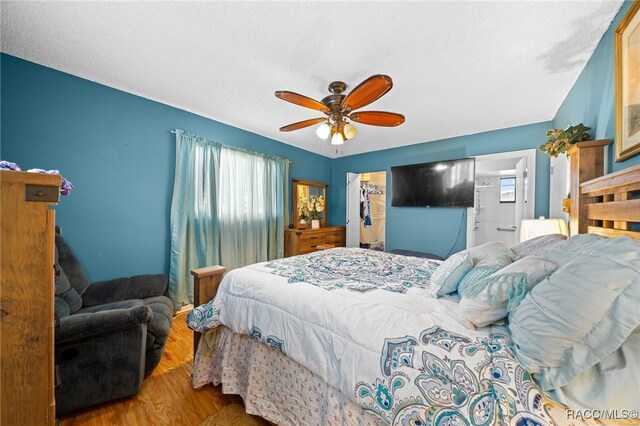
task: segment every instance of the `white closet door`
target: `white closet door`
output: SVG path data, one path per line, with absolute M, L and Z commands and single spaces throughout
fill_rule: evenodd
M 360 241 L 360 178 L 359 174 L 351 173 L 347 173 L 347 179 L 346 184 L 347 188 L 346 192 L 347 196 L 346 205 L 346 247 L 359 247 Z

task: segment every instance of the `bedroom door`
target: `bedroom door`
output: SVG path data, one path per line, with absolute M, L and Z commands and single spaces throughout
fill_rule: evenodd
M 359 247 L 360 241 L 360 175 L 355 173 L 347 173 L 346 186 L 347 199 L 346 206 L 346 247 Z

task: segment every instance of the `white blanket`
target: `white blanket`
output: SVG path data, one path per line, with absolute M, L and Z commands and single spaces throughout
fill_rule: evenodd
M 485 425 L 503 422 L 514 424 L 552 424 L 542 402 L 542 397 L 529 376 L 513 359 L 509 331 L 503 327 L 489 327 L 474 331 L 465 328 L 456 318 L 457 304 L 455 300 L 435 299 L 428 295 L 428 278 L 439 262 L 358 249 L 343 248 L 253 265 L 231 271 L 224 277 L 214 301 L 193 310 L 188 319 L 190 328 L 204 333 L 222 324 L 239 334 L 245 334 L 276 348 L 323 379 L 362 407 L 390 424 L 406 424 L 410 420 L 419 420 L 427 424 L 464 424 Z M 375 287 L 368 286 L 366 282 L 376 282 Z M 378 281 L 383 275 L 387 284 Z

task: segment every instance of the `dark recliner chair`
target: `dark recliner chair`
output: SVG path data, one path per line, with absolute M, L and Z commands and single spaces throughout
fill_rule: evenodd
M 55 341 L 55 363 L 57 368 L 59 384 L 55 390 L 56 410 L 58 414 L 139 393 L 143 378 L 151 373 L 161 359 L 168 336 L 173 314 L 173 306 L 169 298 L 163 296 L 167 281 L 165 275 L 142 275 L 129 278 L 120 278 L 91 284 L 74 254 L 61 236 L 56 234 L 56 269 L 55 308 L 56 318 Z

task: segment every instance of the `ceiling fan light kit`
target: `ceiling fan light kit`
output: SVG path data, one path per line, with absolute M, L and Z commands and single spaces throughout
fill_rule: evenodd
M 338 132 L 332 136 L 331 143 L 333 145 L 342 145 L 344 142 L 342 135 Z
M 326 123 L 321 124 L 316 130 L 316 135 L 321 139 L 325 139 L 325 140 L 329 137 L 331 132 L 331 128 L 328 123 L 324 122 Z
M 370 104 L 388 92 L 393 86 L 392 80 L 389 76 L 378 74 L 370 77 L 360 84 L 347 95 L 343 94 L 347 86 L 344 82 L 336 81 L 330 83 L 329 90 L 332 94 L 318 101 L 296 93 L 287 91 L 275 91 L 275 96 L 283 100 L 308 108 L 323 112 L 327 117 L 311 119 L 294 123 L 281 127 L 280 131 L 286 132 L 296 130 L 317 124 L 322 123 L 316 130 L 316 135 L 323 140 L 331 137 L 331 145 L 340 145 L 356 136 L 358 131 L 349 121 L 370 125 L 386 127 L 394 127 L 403 123 L 405 119 L 402 114 L 381 111 L 355 112 L 355 110 Z
M 351 139 L 357 135 L 357 130 L 354 126 L 349 123 L 347 123 L 344 127 L 344 132 L 346 139 Z

